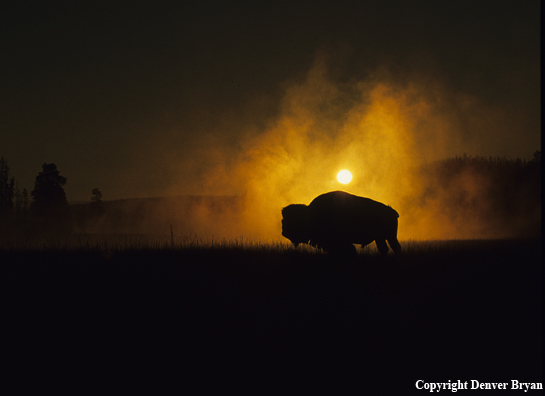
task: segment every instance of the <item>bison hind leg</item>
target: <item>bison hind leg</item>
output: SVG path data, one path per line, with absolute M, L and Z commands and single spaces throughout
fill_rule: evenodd
M 395 238 L 389 238 L 387 239 L 390 246 L 396 255 L 400 255 L 401 253 L 401 246 L 397 238 L 393 237 Z
M 376 239 L 375 241 L 378 249 L 382 256 L 386 255 L 388 252 L 388 247 L 385 239 Z

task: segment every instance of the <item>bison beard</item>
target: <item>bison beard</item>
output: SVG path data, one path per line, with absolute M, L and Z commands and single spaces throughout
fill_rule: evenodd
M 394 209 L 379 202 L 340 191 L 334 191 L 317 196 L 309 205 L 293 204 L 282 209 L 282 235 L 287 238 L 296 246 L 300 243 L 305 243 L 333 254 L 356 254 L 354 244 L 365 246 L 375 241 L 380 253 L 384 256 L 388 251 L 387 240 L 392 250 L 397 254 L 401 254 L 401 247 L 397 239 L 397 232 L 399 215 Z

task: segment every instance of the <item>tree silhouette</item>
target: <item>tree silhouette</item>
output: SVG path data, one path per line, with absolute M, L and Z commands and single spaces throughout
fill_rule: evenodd
M 17 221 L 26 219 L 28 214 L 28 207 L 29 197 L 26 188 L 21 191 L 18 186 L 18 183 L 16 183 L 14 198 L 14 210 L 15 218 Z
M 101 216 L 104 212 L 104 209 L 102 201 L 102 194 L 98 188 L 96 188 L 92 190 L 92 195 L 90 206 L 91 212 L 91 216 L 93 217 L 97 217 Z
M 536 151 L 531 160 L 498 157 L 466 156 L 444 159 L 423 165 L 421 169 L 422 187 L 418 205 L 422 208 L 440 208 L 437 215 L 451 220 L 452 224 L 469 238 L 477 237 L 502 236 L 533 238 L 541 235 L 541 151 Z
M 41 225 L 49 229 L 54 229 L 60 231 L 68 231 L 70 220 L 70 212 L 64 189 L 63 188 L 67 181 L 66 177 L 60 176 L 59 171 L 54 163 L 49 164 L 43 163 L 42 170 L 36 177 L 34 188 L 31 193 L 33 200 L 31 204 L 31 212 Z
M 11 215 L 13 207 L 14 187 L 14 178 L 9 179 L 9 167 L 6 160 L 1 156 L 0 163 L 0 221 L 4 222 L 6 218 L 7 218 Z

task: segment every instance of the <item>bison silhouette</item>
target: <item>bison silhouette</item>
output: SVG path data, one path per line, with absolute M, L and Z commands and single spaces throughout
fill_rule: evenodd
M 282 235 L 287 238 L 296 246 L 301 243 L 305 243 L 333 254 L 356 254 L 354 244 L 365 246 L 375 241 L 379 251 L 382 255 L 386 255 L 388 251 L 387 241 L 397 256 L 401 253 L 401 247 L 397 237 L 398 222 L 399 214 L 393 208 L 371 199 L 354 195 L 341 191 L 334 191 L 317 196 L 308 206 L 303 204 L 292 204 L 282 209 Z

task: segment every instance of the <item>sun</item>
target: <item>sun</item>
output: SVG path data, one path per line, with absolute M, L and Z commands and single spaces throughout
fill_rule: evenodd
M 352 179 L 352 174 L 347 170 L 341 170 L 337 175 L 337 179 L 340 183 L 344 184 L 348 184 Z

